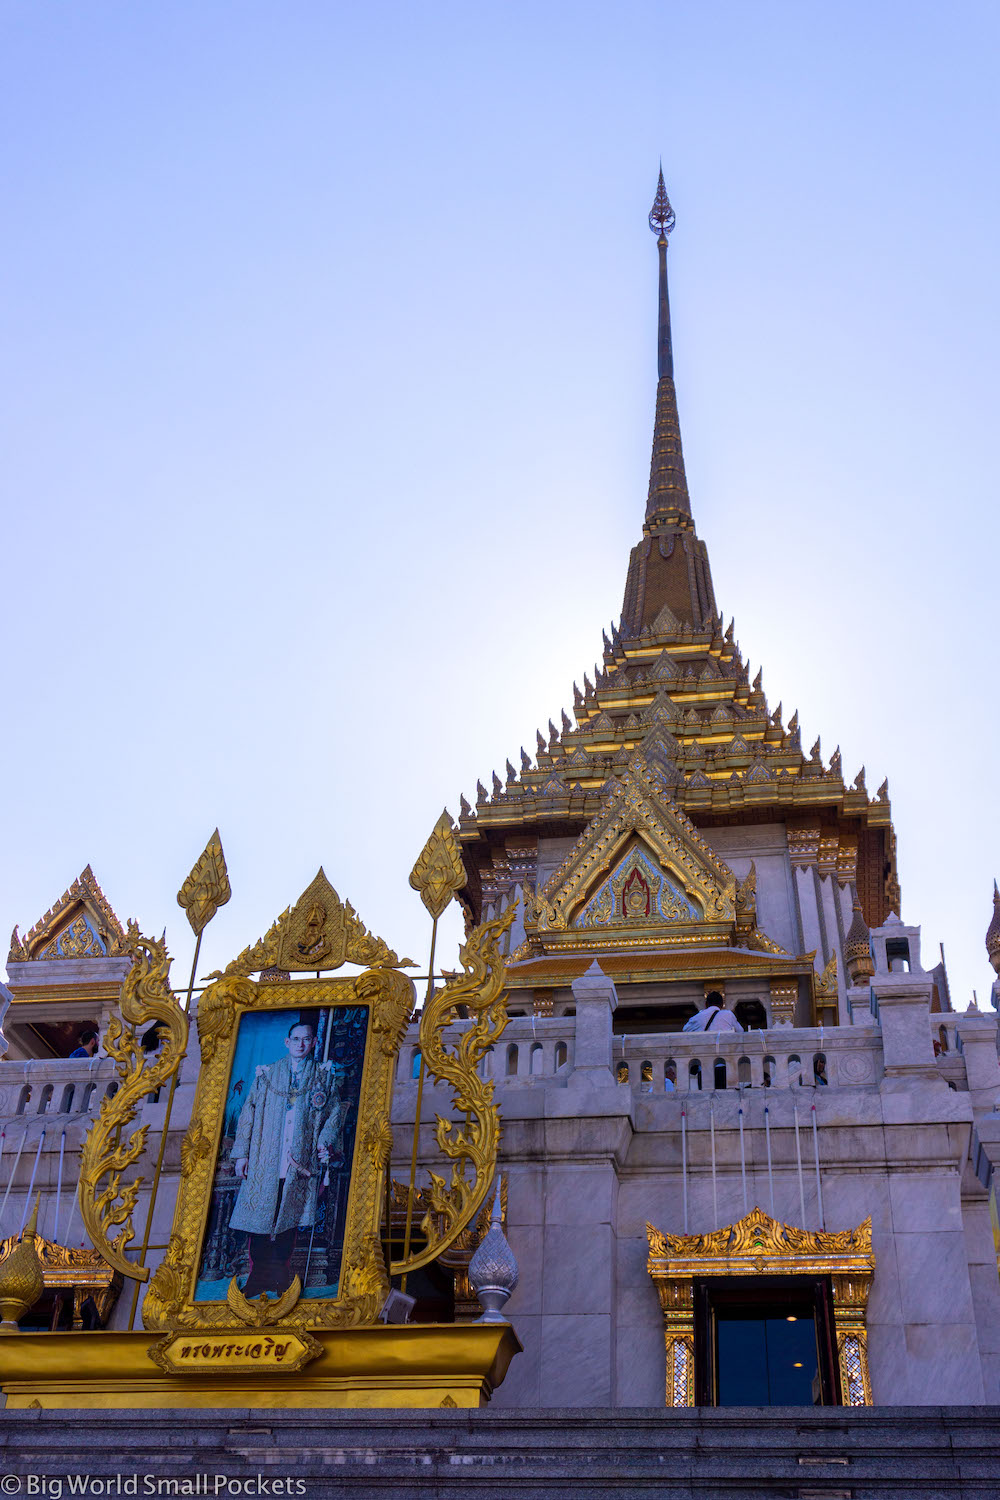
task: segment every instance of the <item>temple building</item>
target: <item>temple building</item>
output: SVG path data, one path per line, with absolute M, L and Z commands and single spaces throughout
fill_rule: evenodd
M 502 1224 L 520 1272 L 506 1312 L 523 1346 L 492 1402 L 521 1410 L 727 1407 L 980 1407 L 1000 1402 L 1000 1237 L 995 1170 L 1000 1164 L 1000 1071 L 995 1010 L 953 1011 L 943 959 L 922 949 L 920 925 L 903 917 L 887 783 L 873 792 L 816 742 L 804 750 L 797 713 L 770 704 L 718 602 L 686 479 L 675 386 L 667 266 L 674 217 L 661 175 L 650 219 L 658 256 L 658 367 L 649 487 L 638 541 L 626 561 L 621 618 L 605 631 L 599 663 L 573 686 L 573 707 L 460 808 L 461 902 L 471 925 L 515 909 L 507 944 L 507 1030 L 481 1066 L 501 1105 Z M 16 1237 L 40 1188 L 39 1234 L 52 1246 L 81 1245 L 63 1174 L 116 1075 L 110 1058 L 68 1058 L 82 1029 L 104 1029 L 126 966 L 125 934 L 88 868 L 47 915 L 11 944 L 3 1024 L 10 1049 L 0 1067 L 0 1237 Z M 436 1170 L 434 1115 L 459 1117 L 443 1087 L 424 1084 L 416 1025 L 406 1033 L 395 1081 L 387 1239 L 400 1239 L 415 1120 L 420 1171 Z M 141 1315 L 142 1299 L 81 1260 L 72 1312 L 54 1272 L 33 1327 L 79 1324 L 88 1295 L 98 1322 L 125 1330 Z M 474 1235 L 413 1278 L 414 1319 L 458 1322 L 479 1316 L 467 1275 Z M 147 1222 L 148 1266 L 165 1253 L 198 1065 L 189 1055 L 177 1091 L 156 1209 Z M 154 1158 L 165 1102 L 152 1096 L 141 1106 Z M 1000 974 L 1000 891 L 986 938 L 990 961 Z
M 494 774 L 492 796 L 480 782 L 476 810 L 463 804 L 461 830 L 468 876 L 465 898 L 475 920 L 520 897 L 510 974 L 512 1012 L 559 1015 L 572 1005 L 571 984 L 596 957 L 619 993 L 615 1029 L 623 1033 L 679 1031 L 710 991 L 723 995 L 745 1026 L 849 1024 L 845 954 L 849 942 L 900 909 L 888 784 L 869 795 L 863 770 L 845 779 L 839 749 L 825 763 L 818 741 L 804 754 L 797 714 L 769 707 L 759 671 L 752 680 L 734 633 L 717 608 L 707 548 L 697 535 L 685 473 L 676 398 L 667 278 L 667 246 L 674 219 L 661 179 L 652 215 L 659 259 L 658 378 L 649 487 L 641 537 L 629 559 L 620 621 L 604 634 L 602 664 L 573 687 L 575 717 L 538 733 L 534 763 L 522 749 L 519 771 L 508 761 L 505 783 Z M 934 1008 L 949 1007 L 943 966 L 934 972 Z

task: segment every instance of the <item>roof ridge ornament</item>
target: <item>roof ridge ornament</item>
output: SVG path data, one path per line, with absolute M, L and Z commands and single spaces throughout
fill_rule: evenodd
M 665 239 L 672 231 L 675 226 L 675 214 L 666 191 L 661 162 L 656 193 L 648 218 L 649 226 L 652 232 Z

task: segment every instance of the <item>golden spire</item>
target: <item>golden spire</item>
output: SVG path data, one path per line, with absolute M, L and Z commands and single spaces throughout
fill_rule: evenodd
M 677 519 L 678 514 L 690 517 L 690 506 L 683 457 L 673 375 L 672 341 L 667 274 L 667 237 L 675 226 L 675 215 L 666 192 L 661 166 L 653 207 L 649 215 L 649 227 L 657 236 L 659 267 L 658 330 L 658 381 L 650 480 L 646 516 L 647 522 L 656 517 Z

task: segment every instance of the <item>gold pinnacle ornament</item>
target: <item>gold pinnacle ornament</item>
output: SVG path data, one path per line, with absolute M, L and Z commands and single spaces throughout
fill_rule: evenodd
M 232 894 L 220 835 L 217 827 L 177 894 L 177 902 L 184 910 L 194 933 L 199 936 L 217 912 L 218 908 L 228 902 Z
M 44 1289 L 43 1273 L 36 1247 L 37 1220 L 40 1194 L 36 1198 L 34 1206 L 20 1242 L 0 1267 L 0 1334 L 18 1333 L 18 1321 L 40 1298 Z
M 438 919 L 445 910 L 455 893 L 463 887 L 466 881 L 460 850 L 450 815 L 445 809 L 434 827 L 409 876 L 409 882 L 412 888 L 418 891 L 425 906 L 434 920 Z

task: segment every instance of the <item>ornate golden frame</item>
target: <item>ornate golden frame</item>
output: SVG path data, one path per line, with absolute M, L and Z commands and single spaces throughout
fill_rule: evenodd
M 347 1212 L 341 1285 L 337 1299 L 301 1298 L 281 1314 L 282 1326 L 304 1329 L 350 1327 L 374 1321 L 389 1289 L 378 1232 L 391 1137 L 388 1121 L 396 1055 L 412 1008 L 414 989 L 408 977 L 393 969 L 381 969 L 352 978 L 302 980 L 292 983 L 254 982 L 243 976 L 224 976 L 206 990 L 199 1007 L 198 1026 L 202 1059 L 190 1126 L 182 1146 L 181 1175 L 171 1237 L 164 1261 L 153 1277 L 142 1308 L 144 1326 L 153 1329 L 184 1327 L 231 1328 L 235 1319 L 231 1301 L 194 1302 L 195 1286 L 210 1209 L 228 1087 L 241 1017 L 249 1013 L 362 1005 L 371 1008 L 358 1110 L 358 1127 Z
M 266 934 L 211 979 L 198 1004 L 197 1021 L 202 1060 L 190 1126 L 181 1148 L 181 1173 L 171 1238 L 147 1290 L 142 1320 L 151 1329 L 254 1327 L 334 1329 L 373 1324 L 389 1291 L 390 1275 L 405 1275 L 447 1251 L 480 1212 L 494 1177 L 501 1124 L 491 1081 L 479 1077 L 480 1062 L 506 1026 L 505 965 L 498 945 L 514 918 L 513 904 L 501 917 L 473 929 L 460 949 L 461 972 L 446 973 L 444 985 L 431 990 L 420 1015 L 419 1044 L 428 1075 L 451 1088 L 457 1118 L 437 1117 L 435 1139 L 451 1168 L 448 1178 L 429 1171 L 422 1248 L 385 1267 L 380 1232 L 392 1139 L 391 1102 L 396 1059 L 413 1011 L 414 985 L 400 969 L 408 964 L 366 928 L 348 902 L 342 902 L 321 869 L 295 906 L 287 909 Z M 194 1303 L 196 1279 L 209 1217 L 228 1086 L 240 1019 L 246 1012 L 350 1005 L 365 1004 L 371 1013 L 361 1084 L 339 1295 L 335 1298 L 302 1298 L 298 1277 L 277 1299 L 246 1300 L 234 1277 L 224 1300 Z M 81 1153 L 80 1212 L 96 1248 L 115 1270 L 141 1283 L 150 1276 L 143 1262 L 150 1227 L 138 1262 L 127 1258 L 141 1177 L 123 1183 L 123 1173 L 143 1157 L 148 1126 L 125 1135 L 144 1094 L 175 1078 L 188 1041 L 188 1020 L 169 985 L 170 959 L 163 942 L 146 940 L 131 923 L 127 934 L 133 962 L 121 989 L 121 1014 L 130 1031 L 115 1019 L 107 1031 L 108 1052 L 117 1059 L 122 1083 L 90 1128 Z M 212 869 L 196 867 L 198 879 L 217 905 L 225 871 L 221 852 L 210 847 Z M 163 1043 L 153 1058 L 143 1052 L 136 1030 L 156 1019 Z M 436 905 L 437 868 L 416 872 Z M 459 1016 L 473 1022 L 447 1047 L 444 1033 Z M 347 962 L 366 969 L 355 977 L 321 978 Z M 161 1162 L 152 1182 L 154 1202 Z
M 870 1217 L 856 1228 L 837 1232 L 810 1231 L 780 1223 L 757 1207 L 736 1223 L 704 1235 L 668 1235 L 647 1224 L 649 1251 L 647 1267 L 656 1287 L 663 1316 L 666 1350 L 666 1406 L 677 1407 L 694 1406 L 694 1282 L 705 1277 L 767 1275 L 830 1275 L 833 1288 L 834 1319 L 843 1405 L 872 1405 L 867 1349 L 866 1307 L 875 1267 Z

